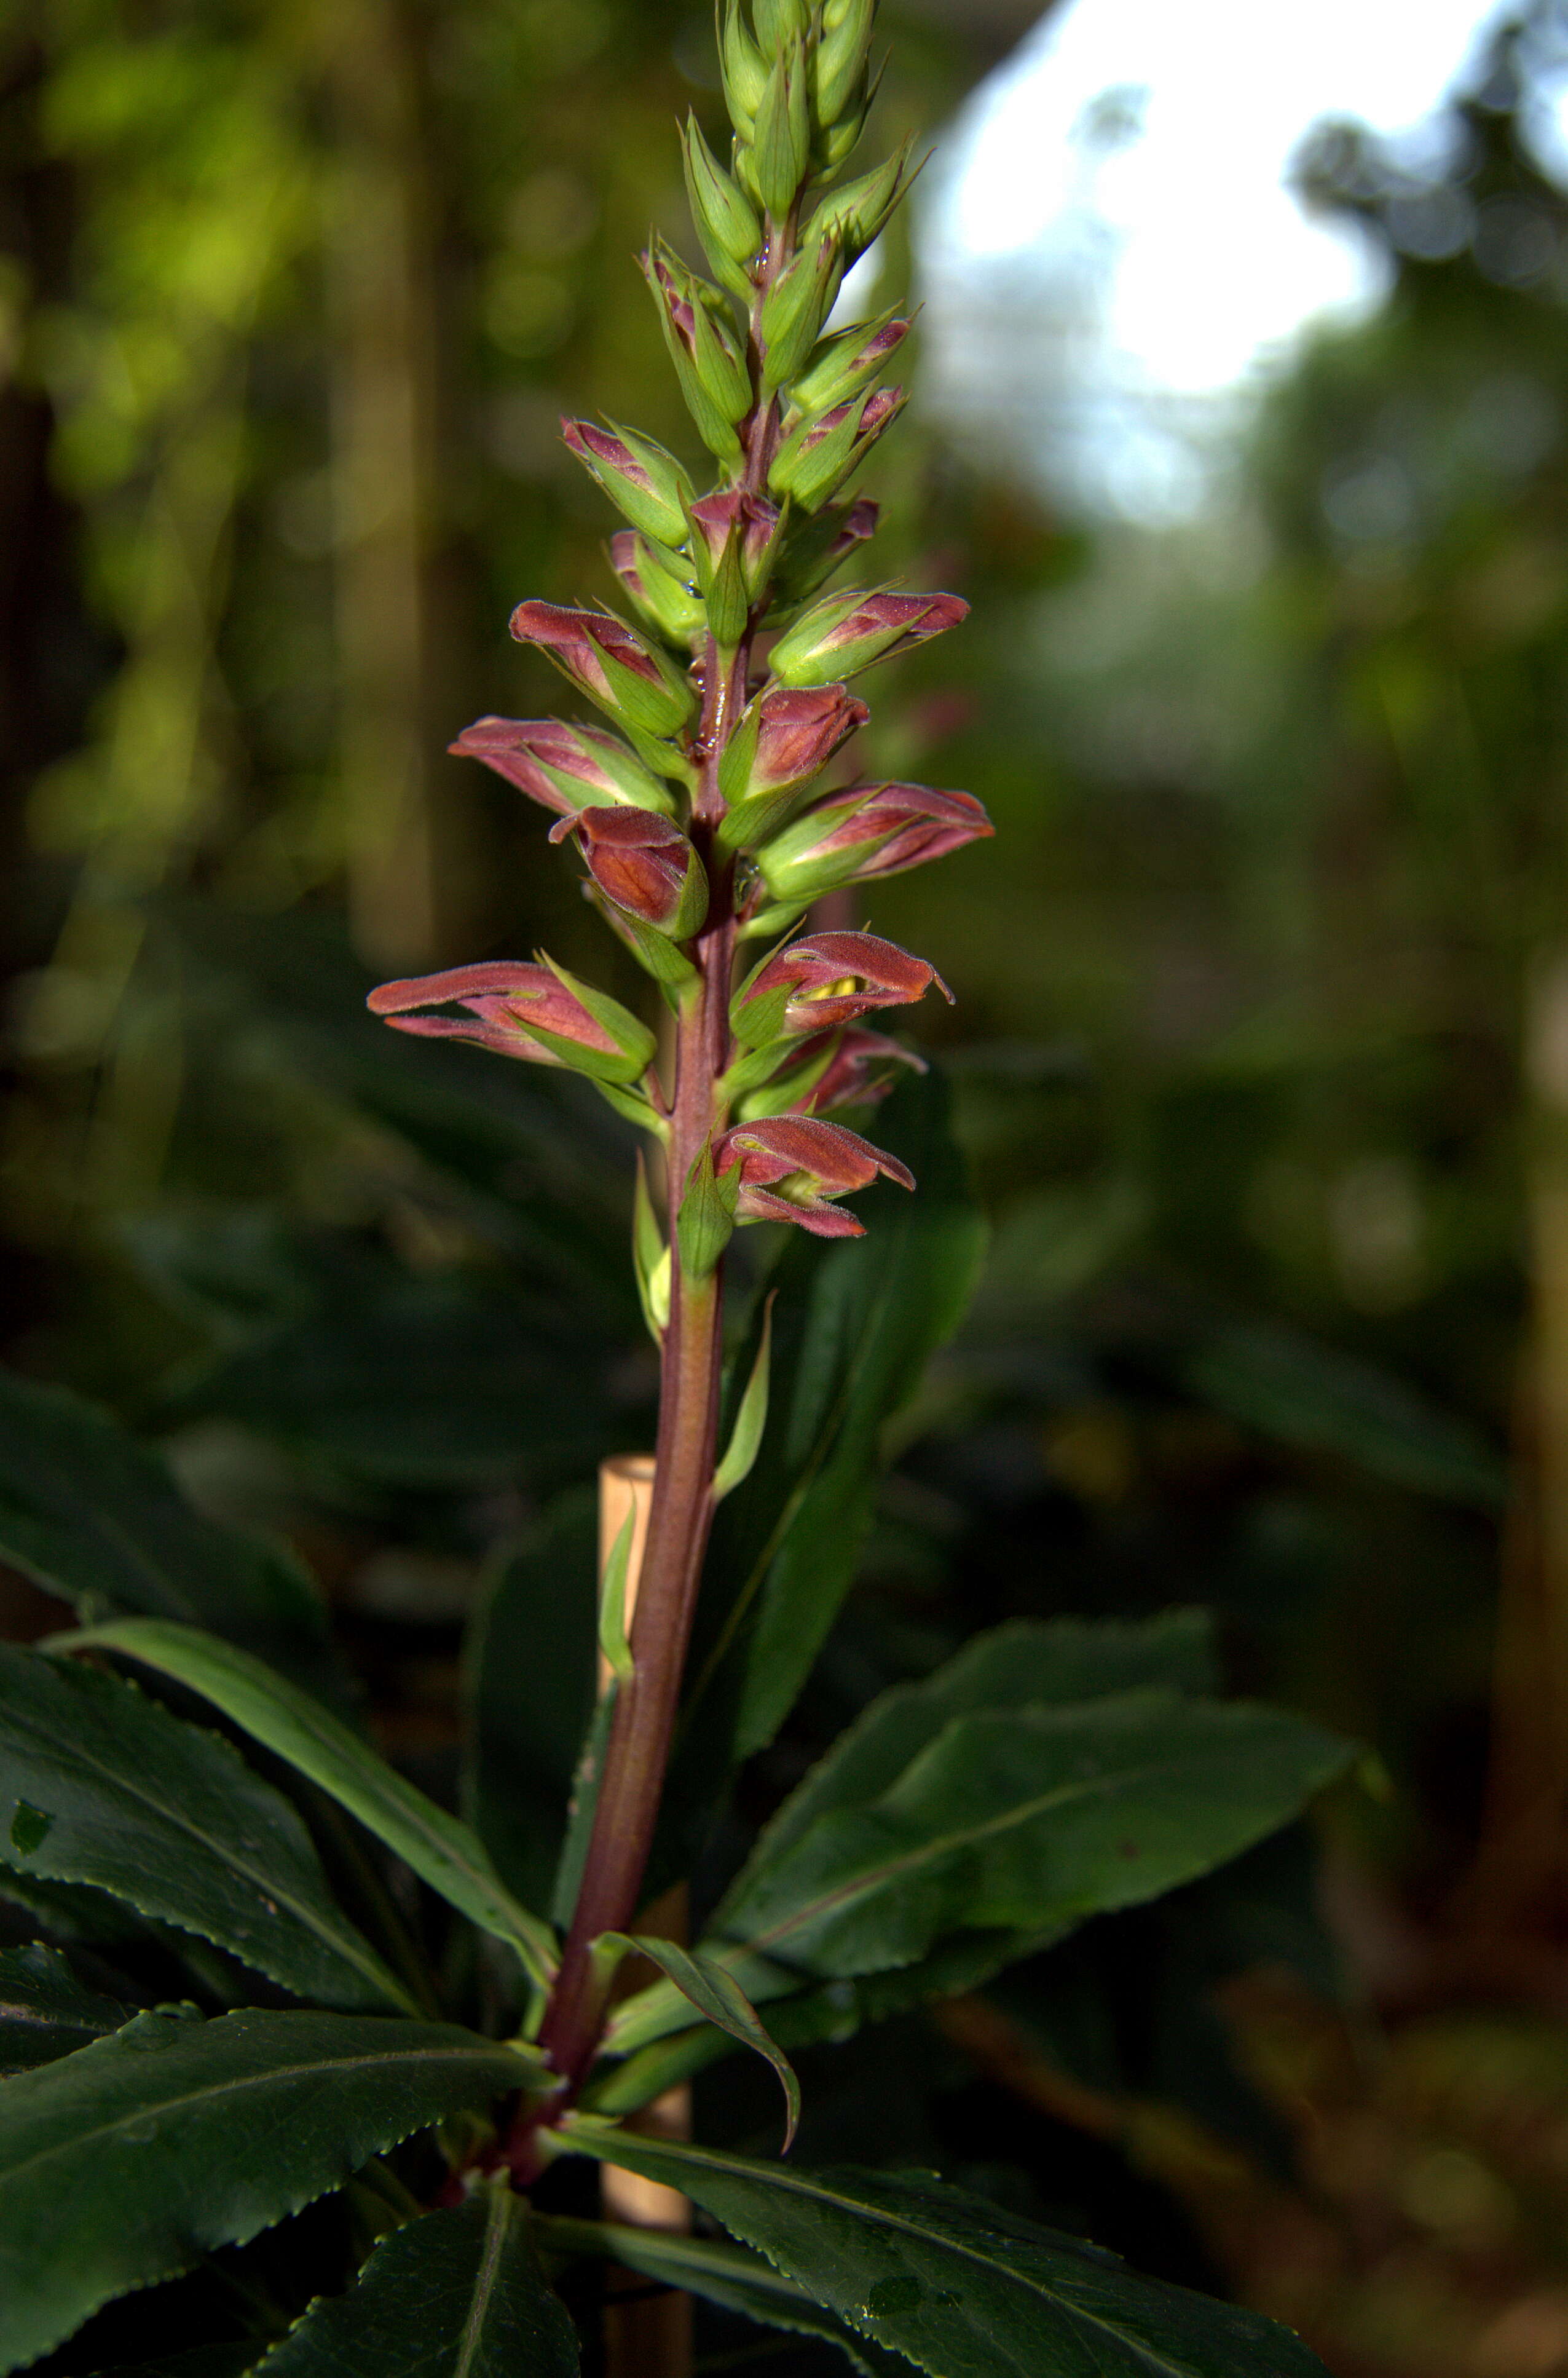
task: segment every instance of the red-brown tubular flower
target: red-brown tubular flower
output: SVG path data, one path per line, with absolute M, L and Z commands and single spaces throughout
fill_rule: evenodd
M 821 1116 L 839 1107 L 867 1105 L 879 1102 L 893 1088 L 895 1066 L 902 1065 L 922 1074 L 928 1070 L 923 1058 L 890 1037 L 858 1026 L 803 1044 L 799 1072 L 808 1075 L 813 1063 L 824 1053 L 823 1042 L 828 1044 L 828 1063 L 807 1089 L 790 1102 L 790 1111 Z
M 672 735 L 687 719 L 697 703 L 694 689 L 623 622 L 607 613 L 577 610 L 533 599 L 519 605 L 510 618 L 510 632 L 517 641 L 536 643 L 584 693 L 631 726 L 655 736 Z
M 559 822 L 550 834 L 553 842 L 575 834 L 593 881 L 612 903 L 667 936 L 683 941 L 700 929 L 707 907 L 707 883 L 701 864 L 687 836 L 667 819 L 644 810 L 620 806 L 589 808 Z
M 931 861 L 994 832 L 983 805 L 970 794 L 899 782 L 853 786 L 817 799 L 758 853 L 758 863 L 772 896 L 780 902 L 805 903 L 847 883 L 892 874 Z
M 839 682 L 810 688 L 770 687 L 752 702 L 720 762 L 719 781 L 731 812 L 721 830 L 722 839 L 736 848 L 764 835 L 774 820 L 788 809 L 787 796 L 812 778 L 869 716 L 868 706 Z
M 790 1033 L 823 1030 L 854 1021 L 874 1009 L 915 1003 L 934 982 L 951 1004 L 952 994 L 929 963 L 880 937 L 856 931 L 826 931 L 794 942 L 765 962 L 736 996 L 731 1010 L 732 1029 L 746 1047 L 759 1047 Z
M 652 1033 L 618 1003 L 594 992 L 592 1012 L 572 988 L 544 965 L 496 960 L 385 983 L 368 993 L 367 1008 L 397 1029 L 419 1036 L 461 1039 L 507 1056 L 551 1065 L 564 1064 L 610 1081 L 635 1081 L 652 1060 L 655 1046 Z M 465 1012 L 459 1017 L 422 1012 L 449 1004 Z
M 625 745 L 605 730 L 554 720 L 518 720 L 486 715 L 469 726 L 448 748 L 453 755 L 475 757 L 540 805 L 568 818 L 584 805 L 626 802 L 648 809 L 669 810 L 669 794 Z
M 739 1167 L 737 1212 L 745 1217 L 789 1221 L 820 1237 L 864 1236 L 863 1224 L 830 1201 L 871 1184 L 880 1173 L 908 1190 L 915 1187 L 914 1176 L 898 1159 L 843 1126 L 814 1116 L 783 1115 L 737 1125 L 723 1136 L 714 1152 L 715 1170 L 723 1174 Z

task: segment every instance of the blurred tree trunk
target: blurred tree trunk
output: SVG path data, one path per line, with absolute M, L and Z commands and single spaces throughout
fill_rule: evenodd
M 408 969 L 449 953 L 466 874 L 450 802 L 438 804 L 434 778 L 442 748 L 458 723 L 438 717 L 445 668 L 433 561 L 438 531 L 437 431 L 442 329 L 437 289 L 433 182 L 422 102 L 422 24 L 398 0 L 343 0 L 331 16 L 330 82 L 338 131 L 328 227 L 341 770 L 352 931 L 363 955 L 374 965 Z

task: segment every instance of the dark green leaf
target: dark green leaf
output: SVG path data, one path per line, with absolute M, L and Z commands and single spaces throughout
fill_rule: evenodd
M 1293 2333 L 1254 2313 L 1143 2278 L 1087 2243 L 1038 2228 L 934 2178 L 844 2169 L 809 2173 L 626 2133 L 581 2117 L 565 2132 L 566 2144 L 680 2190 L 861 2335 L 907 2356 L 933 2378 L 1323 2378 L 1320 2363 Z
M 1260 1324 L 1232 1323 L 1217 1327 L 1176 1358 L 1176 1372 L 1186 1390 L 1247 1427 L 1291 1445 L 1335 1453 L 1391 1482 L 1454 1502 L 1497 1508 L 1507 1496 L 1506 1466 L 1471 1426 L 1438 1408 L 1394 1377 L 1295 1331 Z
M 761 2024 L 755 2009 L 730 1974 L 715 1961 L 664 1939 L 608 1935 L 607 1940 L 619 1940 L 660 1967 L 670 1983 L 718 2030 L 761 2056 L 777 2072 L 786 2098 L 786 2129 L 781 2152 L 788 2154 L 800 2119 L 800 2090 L 793 2067 Z
M 140 2014 L 118 2033 L 0 2087 L 0 2371 L 12 2372 L 49 2349 L 109 2299 L 190 2268 L 216 2246 L 245 2240 L 345 2180 L 362 2163 L 414 2132 L 516 2090 L 531 2069 L 517 2051 L 453 2027 L 386 2018 L 248 2011 L 209 2021 L 166 2012 Z
M 122 1612 L 180 1619 L 206 1626 L 254 1648 L 317 1686 L 328 1667 L 323 1611 L 312 1579 L 284 1550 L 202 1517 L 184 1500 L 162 1462 L 95 1407 L 62 1389 L 42 1387 L 0 1368 L 0 1556 L 90 1616 Z
M 23 1875 L 107 1891 L 139 1912 L 209 1940 L 303 1998 L 344 2007 L 414 2011 L 406 1992 L 335 1904 L 304 1824 L 283 1796 L 250 1770 L 229 1742 L 174 1715 L 126 1679 L 0 1645 L 0 1861 Z
M 548 2252 L 604 2256 L 654 2281 L 694 2294 L 768 2327 L 821 2337 L 835 2346 L 868 2378 L 908 2378 L 908 2361 L 884 2350 L 843 2324 L 761 2257 L 726 2242 L 649 2229 L 553 2216 L 538 2216 L 535 2227 L 542 2247 Z
M 10 2074 L 46 2064 L 119 2027 L 126 2021 L 133 2010 L 84 1986 L 62 1954 L 42 1943 L 35 1942 L 0 1952 L 0 2074 Z
M 425 2216 L 381 2240 L 347 2295 L 316 2302 L 259 2366 L 266 2378 L 572 2378 L 580 2364 L 576 2336 L 568 2314 L 539 2272 L 530 2238 L 527 2204 L 503 2183 L 482 2186 L 465 2204 Z
M 265 2349 L 265 2339 L 254 2339 L 198 2347 L 177 2352 L 152 2362 L 121 2365 L 95 2373 L 95 2378 L 244 2378 Z
M 952 1660 L 920 1682 L 895 1687 L 877 1698 L 809 1772 L 768 1827 L 758 1853 L 776 1856 L 820 1818 L 836 1808 L 863 1806 L 892 1786 L 912 1759 L 955 1717 L 980 1711 L 1074 1704 L 1143 1687 L 1164 1686 L 1188 1694 L 1212 1691 L 1216 1681 L 1209 1616 L 1201 1611 L 1174 1611 L 1147 1621 L 1015 1621 L 975 1638 Z
M 852 1581 L 869 1519 L 885 1423 L 916 1391 L 929 1356 L 958 1323 L 975 1279 L 984 1228 L 948 1129 L 946 1089 L 935 1074 L 904 1082 L 878 1116 L 878 1141 L 910 1164 L 919 1184 L 914 1196 L 885 1184 L 856 1201 L 867 1236 L 828 1245 L 796 1233 L 775 1270 L 769 1416 L 755 1467 L 719 1511 L 708 1560 L 681 1733 L 687 1750 L 674 1787 L 676 1808 L 711 1799 L 714 1774 L 768 1743 L 795 1700 Z M 734 1366 L 736 1401 L 753 1369 L 765 1310 L 762 1302 Z
M 1257 1706 L 1186 1701 L 1172 1694 L 1147 1690 L 1060 1709 L 1031 1708 L 956 1717 L 874 1801 L 826 1813 L 775 1854 L 766 1837 L 715 1915 L 710 1949 L 721 1939 L 821 1976 L 844 1976 L 916 1962 L 947 1932 L 1021 1928 L 1040 1933 L 1154 1896 L 1221 1863 L 1282 1824 L 1347 1763 L 1347 1747 L 1300 1719 Z
M 119 1651 L 170 1676 L 209 1700 L 236 1724 L 334 1798 L 453 1905 L 487 1931 L 511 1943 L 535 1979 L 545 1977 L 555 1949 L 547 1928 L 512 1898 L 495 1873 L 482 1844 L 473 1832 L 401 1776 L 328 1711 L 244 1652 L 196 1629 L 149 1619 L 123 1621 L 59 1639 L 73 1649 L 101 1648 Z
M 597 1566 L 597 1521 L 592 1495 L 571 1497 L 547 1517 L 539 1533 L 503 1557 L 494 1574 L 464 1652 L 471 1717 L 465 1810 L 506 1881 L 528 1905 L 549 1905 L 578 1757 L 593 1711 L 597 1684 L 594 1586 Z

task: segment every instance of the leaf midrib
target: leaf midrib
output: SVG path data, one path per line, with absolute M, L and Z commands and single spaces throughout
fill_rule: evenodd
M 1012 1826 L 1027 1822 L 1052 1809 L 1175 1774 L 1184 1762 L 1167 1759 L 1054 1788 L 1030 1801 L 1018 1803 L 976 1825 L 939 1836 L 861 1872 L 790 1916 L 784 1921 L 740 1944 L 752 1951 L 765 1951 L 773 1943 L 860 1895 L 881 1889 L 890 1880 L 928 1860 L 953 1855 Z
M 501 2254 L 511 2217 L 511 2201 L 507 2191 L 494 2187 L 488 2210 L 480 2262 L 451 2378 L 468 2378 L 481 2346 L 499 2268 Z
M 406 2070 L 418 2063 L 446 2060 L 456 2062 L 477 2057 L 488 2042 L 476 2047 L 420 2048 L 341 2058 L 319 2059 L 208 2084 L 185 2094 L 151 2104 L 142 2103 L 92 2130 L 75 2132 L 67 2140 L 54 2143 L 17 2164 L 0 2167 L 0 2191 L 56 2157 L 90 2148 L 97 2141 L 107 2140 L 128 2124 L 162 2120 L 185 2108 L 248 2089 L 265 2087 L 315 2075 L 350 2073 L 384 2067 Z M 523 2077 L 520 2063 L 519 2086 Z
M 1191 2367 L 1166 2360 L 1139 2337 L 1103 2314 L 1071 2305 L 1041 2281 L 985 2255 L 976 2248 L 949 2235 L 926 2229 L 916 2220 L 845 2194 L 839 2195 L 792 2172 L 767 2172 L 765 2184 L 705 2153 L 700 2147 L 681 2146 L 680 2161 L 694 2161 L 724 2177 L 772 2186 L 857 2218 L 915 2238 L 924 2247 L 937 2249 L 976 2264 L 993 2277 L 1000 2272 L 1009 2282 L 1031 2293 L 1061 2316 L 1098 2328 L 1143 2356 L 1152 2371 L 1167 2373 L 1165 2378 L 1192 2378 Z M 759 2248 L 794 2285 L 800 2285 L 767 2248 Z M 852 2311 L 838 2313 L 859 2328 L 862 2324 Z
M 65 1759 L 55 1750 L 54 1757 L 64 1766 L 73 1758 L 92 1775 L 118 1786 L 131 1798 L 160 1814 L 255 1887 L 264 1903 L 272 1900 L 289 1907 L 304 1927 L 376 1986 L 414 2014 L 420 2011 L 365 1943 L 356 1947 L 352 1931 L 343 1939 L 289 1888 L 276 1883 L 238 1854 L 228 1849 L 194 1820 L 161 1801 L 151 1788 L 107 1765 L 82 1744 L 72 1744 Z M 258 1958 L 226 1941 L 245 1964 L 258 1965 Z M 209 1937 L 202 1927 L 174 1917 L 178 1928 Z M 0 1849 L 0 1859 L 9 1867 L 14 1862 Z M 15 1866 L 13 1870 L 26 1874 L 30 1868 Z

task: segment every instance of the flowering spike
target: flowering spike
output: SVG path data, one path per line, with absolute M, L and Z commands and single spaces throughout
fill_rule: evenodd
M 666 813 L 674 807 L 667 791 L 629 750 L 606 731 L 554 720 L 525 721 L 486 716 L 468 727 L 448 748 L 451 754 L 477 758 L 536 802 L 564 817 L 585 806 L 619 801 Z

